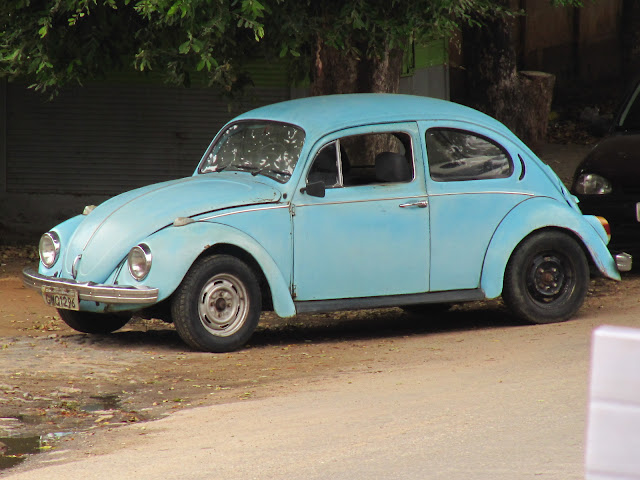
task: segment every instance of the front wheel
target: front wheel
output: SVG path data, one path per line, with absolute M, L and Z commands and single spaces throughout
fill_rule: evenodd
M 172 302 L 172 315 L 176 330 L 185 343 L 198 350 L 218 353 L 231 351 L 239 348 L 247 342 L 257 326 L 261 309 L 261 294 L 258 282 L 254 273 L 246 264 L 234 257 L 226 255 L 216 255 L 199 260 L 194 264 L 175 293 Z
M 131 317 L 111 314 L 105 314 L 70 310 L 58 309 L 58 313 L 63 321 L 70 327 L 80 332 L 92 334 L 107 334 L 116 331 L 128 323 Z
M 527 322 L 539 324 L 565 321 L 574 315 L 583 304 L 589 285 L 589 268 L 584 252 L 574 239 L 562 232 L 548 231 L 535 234 L 527 238 L 517 247 L 508 263 L 504 278 L 503 299 L 506 305 L 519 317 Z

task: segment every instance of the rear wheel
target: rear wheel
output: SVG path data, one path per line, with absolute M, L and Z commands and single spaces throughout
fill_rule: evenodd
M 70 327 L 80 332 L 92 334 L 105 334 L 113 332 L 119 329 L 128 323 L 131 317 L 111 314 L 105 314 L 70 310 L 58 309 L 58 313 L 64 322 Z
M 195 349 L 212 352 L 225 352 L 237 349 L 246 343 L 257 326 L 261 310 L 261 294 L 258 282 L 254 273 L 246 264 L 234 257 L 226 255 L 216 255 L 199 260 L 189 271 L 174 295 L 172 303 L 172 315 L 177 332 L 186 343 Z
M 520 318 L 531 323 L 548 323 L 564 321 L 573 316 L 583 304 L 589 285 L 589 268 L 584 252 L 574 239 L 562 232 L 548 231 L 535 234 L 527 238 L 517 247 L 508 263 L 504 278 L 503 299 L 506 305 Z

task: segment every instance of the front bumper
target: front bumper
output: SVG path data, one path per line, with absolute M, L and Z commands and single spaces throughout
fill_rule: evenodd
M 624 253 L 619 253 L 614 256 L 616 263 L 617 268 L 620 272 L 624 272 L 632 270 L 632 257 L 630 254 L 622 252 Z
M 138 287 L 134 286 L 108 285 L 96 284 L 92 282 L 84 283 L 79 283 L 74 280 L 61 278 L 50 277 L 39 274 L 33 267 L 28 267 L 23 270 L 23 283 L 27 287 L 42 291 L 46 287 L 62 288 L 78 292 L 79 299 L 89 301 L 107 304 L 124 304 L 147 305 L 156 303 L 158 298 L 158 289 L 142 286 Z

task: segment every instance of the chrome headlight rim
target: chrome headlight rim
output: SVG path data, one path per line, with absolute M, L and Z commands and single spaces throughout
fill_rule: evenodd
M 127 261 L 129 272 L 136 281 L 142 281 L 147 277 L 150 271 L 152 263 L 152 256 L 150 248 L 147 244 L 141 243 L 131 249 L 128 255 Z
M 604 176 L 594 173 L 581 173 L 576 179 L 573 186 L 573 191 L 579 195 L 607 195 L 611 194 L 613 190 L 611 182 Z
M 60 239 L 57 233 L 53 231 L 51 231 L 42 235 L 39 243 L 39 254 L 40 260 L 45 267 L 52 268 L 56 263 L 59 257 L 61 244 Z

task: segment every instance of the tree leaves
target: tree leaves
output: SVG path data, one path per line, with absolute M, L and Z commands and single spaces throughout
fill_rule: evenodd
M 28 81 L 35 90 L 55 92 L 61 86 L 101 77 L 118 70 L 158 71 L 171 83 L 189 84 L 190 80 L 189 72 L 210 71 L 209 80 L 226 88 L 235 77 L 228 74 L 231 63 L 242 57 L 248 37 L 254 43 L 266 36 L 261 17 L 269 10 L 263 3 L 253 0 L 59 0 L 53 2 L 32 2 L 28 0 L 17 0 L 0 4 L 0 76 Z M 223 65 L 225 71 L 216 73 Z
M 257 57 L 281 59 L 301 78 L 307 77 L 318 44 L 343 51 L 353 58 L 382 58 L 392 49 L 404 49 L 410 41 L 421 42 L 448 37 L 463 24 L 476 22 L 484 15 L 503 15 L 508 13 L 503 0 L 392 0 L 385 2 L 370 0 L 200 0 L 57 0 L 53 2 L 13 0 L 0 2 L 0 76 L 30 81 L 37 90 L 54 91 L 61 86 L 101 77 L 118 70 L 156 71 L 173 84 L 189 84 L 192 73 L 206 72 L 208 83 L 230 90 L 241 77 L 242 65 Z M 582 0 L 550 0 L 555 4 L 580 5 Z

